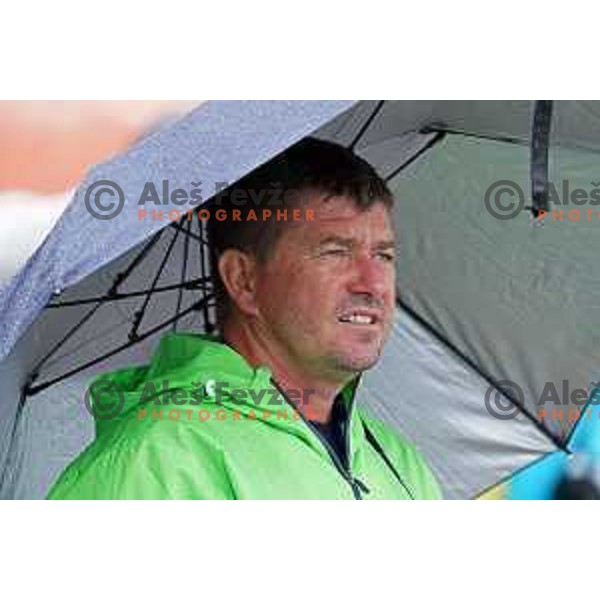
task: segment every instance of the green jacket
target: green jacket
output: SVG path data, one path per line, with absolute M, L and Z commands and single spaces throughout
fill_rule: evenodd
M 96 438 L 61 475 L 49 494 L 50 499 L 378 499 L 440 499 L 438 485 L 422 458 L 408 442 L 354 406 L 354 385 L 347 386 L 341 393 L 350 415 L 345 434 L 349 467 L 340 460 L 319 433 L 292 404 L 295 400 L 282 395 L 271 379 L 271 371 L 263 366 L 253 369 L 242 356 L 226 345 L 212 338 L 192 334 L 170 333 L 164 335 L 149 365 L 130 367 L 99 376 L 91 385 L 91 405 L 96 421 Z

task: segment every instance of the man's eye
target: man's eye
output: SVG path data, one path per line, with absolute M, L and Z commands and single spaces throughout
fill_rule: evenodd
M 348 254 L 348 252 L 346 249 L 338 248 L 336 249 L 329 249 L 322 252 L 322 256 L 344 256 Z
M 393 262 L 395 258 L 394 254 L 393 254 L 386 252 L 381 252 L 379 253 L 378 254 L 379 258 L 387 262 Z

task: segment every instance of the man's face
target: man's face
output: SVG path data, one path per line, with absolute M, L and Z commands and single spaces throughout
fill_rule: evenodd
M 277 242 L 272 256 L 257 270 L 255 299 L 262 325 L 296 367 L 328 377 L 342 379 L 373 366 L 377 360 L 392 323 L 395 301 L 394 239 L 389 212 L 381 201 L 363 212 L 347 197 L 333 197 L 324 202 L 324 196 L 315 194 L 301 208 L 302 222 L 288 224 Z M 314 222 L 304 220 L 305 209 L 314 210 Z

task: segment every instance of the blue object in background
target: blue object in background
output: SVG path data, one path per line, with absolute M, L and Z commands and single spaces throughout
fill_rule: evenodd
M 550 454 L 520 472 L 510 480 L 508 498 L 522 500 L 543 500 L 556 499 L 557 495 L 562 498 L 576 499 L 584 490 L 587 497 L 594 493 L 600 498 L 600 388 L 594 388 L 589 401 L 583 409 L 580 419 L 573 431 L 567 445 L 567 451 L 560 450 Z

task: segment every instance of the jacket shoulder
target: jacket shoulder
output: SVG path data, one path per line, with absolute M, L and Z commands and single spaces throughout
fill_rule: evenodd
M 67 468 L 52 487 L 47 499 L 223 499 L 233 497 L 233 491 L 224 463 L 223 451 L 212 437 L 203 435 L 199 428 L 187 427 L 168 422 L 157 422 L 146 425 L 132 420 L 123 423 L 114 433 L 100 436 L 78 457 Z

